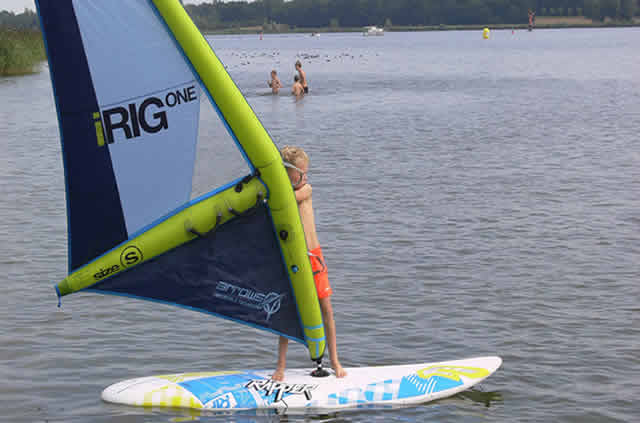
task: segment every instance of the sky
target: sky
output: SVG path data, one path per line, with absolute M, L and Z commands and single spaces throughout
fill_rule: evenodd
M 0 11 L 7 10 L 15 13 L 19 13 L 23 12 L 25 8 L 35 10 L 35 4 L 34 0 L 0 0 Z M 184 4 L 199 4 L 205 2 L 207 0 L 184 0 Z

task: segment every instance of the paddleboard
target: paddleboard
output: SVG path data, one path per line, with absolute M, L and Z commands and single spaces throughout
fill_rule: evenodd
M 200 409 L 281 409 L 334 410 L 350 408 L 383 408 L 424 403 L 450 396 L 474 386 L 485 379 L 497 370 L 502 362 L 501 357 L 480 357 L 460 360 L 431 363 L 370 367 L 347 368 L 347 377 L 337 379 L 332 372 L 329 377 L 314 377 L 310 375 L 311 369 L 290 369 L 286 371 L 284 382 L 277 382 L 270 379 L 273 370 L 252 370 L 217 372 L 199 372 L 152 376 L 126 380 L 107 387 L 102 393 L 102 400 L 112 403 L 148 407 L 174 407 Z

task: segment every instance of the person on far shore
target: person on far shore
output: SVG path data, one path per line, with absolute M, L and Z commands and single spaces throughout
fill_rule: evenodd
M 307 79 L 305 73 L 302 69 L 302 65 L 300 61 L 298 59 L 295 64 L 295 68 L 298 73 L 299 79 L 300 77 L 300 82 L 304 91 L 305 94 L 309 92 Z
M 305 92 L 303 87 L 300 81 L 299 75 L 295 75 L 294 78 L 294 83 L 292 89 L 292 94 L 299 98 L 303 96 Z
M 282 88 L 282 84 L 277 75 L 277 71 L 272 69 L 271 74 L 271 80 L 268 81 L 268 86 L 271 87 L 273 95 L 274 94 L 278 94 L 280 88 Z

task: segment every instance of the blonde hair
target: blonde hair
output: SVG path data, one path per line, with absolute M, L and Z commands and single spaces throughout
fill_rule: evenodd
M 283 161 L 295 165 L 299 160 L 303 160 L 307 165 L 309 162 L 309 158 L 305 151 L 299 147 L 289 146 L 285 146 L 280 150 Z

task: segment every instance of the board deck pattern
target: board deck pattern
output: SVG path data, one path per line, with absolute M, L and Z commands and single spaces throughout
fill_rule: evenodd
M 349 368 L 347 377 L 339 379 L 333 375 L 323 378 L 310 377 L 308 369 L 295 369 L 286 371 L 284 382 L 276 382 L 270 379 L 272 371 L 260 370 L 221 372 L 201 372 L 154 376 L 127 380 L 109 386 L 102 393 L 103 400 L 114 403 L 148 407 L 174 407 L 200 409 L 307 409 L 380 408 L 423 403 L 453 395 L 482 381 L 498 369 L 502 361 L 499 357 L 480 357 L 471 359 L 434 363 L 392 366 Z

